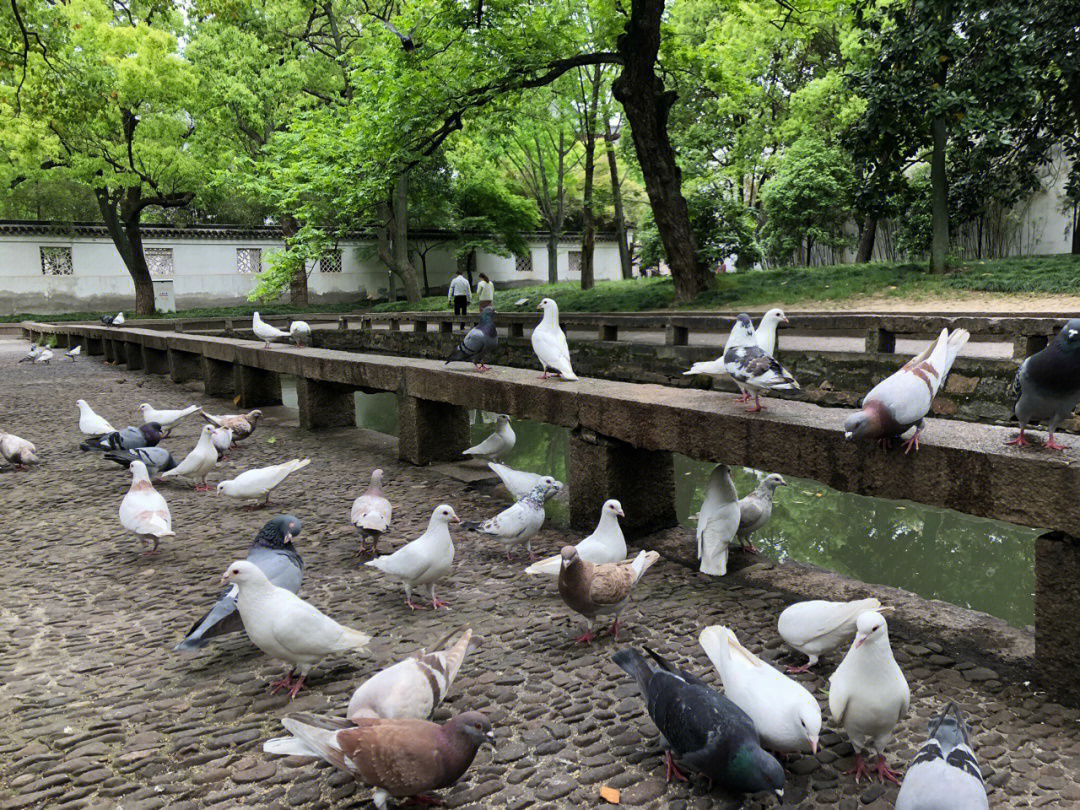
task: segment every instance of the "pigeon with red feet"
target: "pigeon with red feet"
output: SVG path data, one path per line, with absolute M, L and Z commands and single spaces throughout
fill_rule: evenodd
M 561 551 L 562 564 L 558 579 L 558 590 L 564 601 L 571 609 L 585 617 L 587 624 L 587 632 L 575 640 L 581 643 L 591 643 L 594 637 L 592 629 L 597 616 L 613 615 L 614 621 L 608 633 L 617 639 L 619 624 L 618 618 L 629 599 L 632 591 L 643 575 L 660 558 L 656 551 L 642 551 L 630 562 L 594 564 L 582 559 L 574 546 L 566 546 Z
M 756 412 L 766 409 L 759 401 L 762 392 L 777 390 L 800 390 L 800 386 L 791 373 L 786 370 L 769 354 L 758 345 L 751 319 L 744 313 L 739 315 L 726 343 L 723 356 L 724 368 L 738 386 L 754 398 L 754 405 L 746 410 Z
M 449 528 L 450 523 L 458 524 L 460 520 L 450 505 L 444 504 L 434 509 L 426 530 L 421 536 L 390 554 L 370 560 L 366 564 L 403 583 L 407 606 L 413 610 L 425 608 L 412 600 L 413 588 L 425 588 L 434 609 L 447 608 L 447 604 L 437 599 L 434 593 L 434 584 L 451 572 L 455 551 Z
M 1080 401 L 1080 317 L 1068 321 L 1058 334 L 1045 349 L 1027 358 L 1018 369 L 1011 387 L 1015 415 L 1020 425 L 1020 434 L 1008 443 L 1020 446 L 1029 444 L 1024 434 L 1030 424 L 1037 423 L 1047 427 L 1049 436 L 1043 447 L 1061 451 L 1066 447 L 1055 441 L 1054 434 L 1062 422 L 1070 416 Z

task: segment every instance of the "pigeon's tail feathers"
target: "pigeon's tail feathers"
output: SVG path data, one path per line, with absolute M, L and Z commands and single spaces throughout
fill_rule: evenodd
M 105 453 L 104 457 L 109 460 L 117 463 L 126 468 L 130 466 L 131 462 L 138 458 L 134 453 L 128 450 L 111 450 Z
M 688 371 L 683 372 L 683 376 L 692 375 L 708 375 L 712 376 L 726 373 L 726 368 L 721 357 L 721 359 L 710 361 L 702 361 L 694 363 Z
M 179 413 L 178 418 L 182 418 L 190 415 L 201 410 L 200 405 L 193 405 L 181 410 Z
M 387 530 L 389 524 L 384 515 L 383 515 L 373 509 L 361 515 L 355 524 L 358 529 L 371 532 L 377 532 L 381 534 Z
M 454 680 L 469 650 L 476 646 L 472 642 L 472 628 L 466 628 L 464 632 L 454 645 L 445 651 L 447 691 Z
M 303 756 L 323 759 L 321 752 L 300 738 L 290 736 L 270 739 L 264 743 L 263 749 L 264 753 L 292 756 Z
M 446 364 L 456 361 L 466 361 L 470 359 L 470 356 L 463 351 L 460 346 L 453 350 L 451 354 L 446 361 Z
M 967 330 L 961 329 L 956 329 L 948 336 L 946 360 L 944 369 L 942 371 L 942 379 L 948 373 L 960 351 L 966 344 L 970 338 L 970 334 Z
M 155 514 L 146 519 L 145 526 L 147 530 L 146 533 L 158 537 L 175 536 L 175 533 L 161 516 Z
M 660 557 L 659 553 L 655 551 L 641 551 L 638 555 L 632 562 L 632 566 L 636 581 L 640 580 L 643 575 Z
M 529 575 L 558 576 L 562 561 L 561 556 L 557 555 L 537 562 L 532 564 L 525 569 L 525 573 Z
M 571 366 L 568 360 L 560 363 L 558 369 L 562 378 L 568 381 L 577 381 L 578 379 Z
M 338 732 L 352 725 L 346 720 L 305 713 L 298 713 L 282 718 L 282 723 L 294 736 L 295 742 L 285 742 L 290 738 L 277 738 L 265 744 L 274 743 L 275 750 L 269 753 L 299 753 L 304 756 L 315 756 L 328 762 L 343 770 L 350 770 L 345 763 L 343 754 L 337 742 Z
M 370 635 L 347 627 L 343 627 L 343 632 L 336 645 L 334 651 L 339 652 L 359 651 L 364 650 L 372 639 Z
M 220 420 L 200 409 L 198 412 L 205 420 L 216 427 L 221 427 L 221 423 Z
M 644 697 L 648 700 L 649 684 L 653 675 L 653 670 L 637 650 L 631 648 L 615 651 L 612 657 L 613 662 L 633 678 L 637 684 Z
M 962 745 L 969 745 L 969 730 L 958 705 L 954 702 L 950 702 L 940 714 L 931 720 L 928 731 L 930 737 L 936 739 L 946 751 Z

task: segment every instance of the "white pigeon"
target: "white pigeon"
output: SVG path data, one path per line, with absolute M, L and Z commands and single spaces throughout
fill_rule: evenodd
M 545 518 L 545 503 L 549 496 L 549 491 L 555 486 L 539 482 L 529 494 L 495 516 L 483 522 L 477 529 L 480 533 L 493 537 L 505 547 L 507 560 L 511 560 L 511 549 L 526 545 L 530 560 L 537 559 L 531 548 L 531 541 L 542 528 Z
M 773 501 L 777 487 L 787 485 L 785 480 L 778 474 L 774 473 L 766 476 L 752 492 L 739 500 L 740 516 L 740 522 L 737 532 L 737 536 L 742 543 L 744 549 L 754 553 L 758 552 L 750 540 L 752 534 L 766 525 L 770 519 L 773 509 Z
M 266 323 L 262 321 L 260 315 L 257 311 L 253 313 L 252 329 L 255 335 L 264 341 L 264 348 L 270 348 L 270 341 L 279 338 L 288 337 L 289 333 Z
M 704 500 L 698 514 L 696 537 L 700 572 L 714 576 L 726 576 L 729 547 L 738 530 L 740 521 L 740 510 L 737 494 L 727 464 L 718 464 L 711 474 L 706 489 Z
M 80 411 L 79 426 L 80 431 L 85 435 L 92 436 L 101 436 L 110 433 L 114 433 L 118 431 L 105 419 L 96 413 L 85 400 L 79 399 L 76 403 Z
M 386 497 L 381 487 L 384 473 L 382 469 L 375 469 L 372 473 L 370 483 L 366 491 L 353 502 L 350 515 L 350 522 L 357 527 L 361 540 L 357 557 L 367 551 L 367 539 L 372 541 L 371 550 L 373 555 L 378 555 L 377 544 L 379 537 L 388 529 L 392 522 L 393 510 L 391 502 Z
M 516 435 L 511 426 L 510 417 L 501 413 L 497 418 L 494 431 L 479 444 L 466 450 L 462 454 L 482 457 L 495 460 L 511 451 L 516 442 Z
M 461 523 L 452 506 L 444 503 L 434 510 L 426 530 L 422 535 L 391 554 L 368 561 L 365 565 L 374 567 L 389 576 L 402 582 L 406 595 L 406 604 L 413 610 L 424 609 L 424 605 L 417 605 L 412 600 L 412 589 L 425 587 L 435 609 L 449 607 L 434 595 L 434 584 L 449 573 L 453 562 L 455 551 L 449 528 L 450 523 Z
M 192 405 L 182 409 L 157 409 L 148 403 L 144 403 L 137 407 L 141 413 L 144 423 L 153 422 L 159 423 L 164 431 L 169 432 L 184 418 L 199 411 L 200 405 Z
M 206 478 L 216 465 L 218 460 L 218 452 L 212 441 L 213 425 L 204 425 L 196 445 L 175 468 L 161 474 L 161 478 L 185 477 L 198 482 L 195 491 L 209 491 L 210 487 L 206 484 Z
M 145 464 L 139 460 L 133 460 L 129 467 L 132 473 L 132 483 L 119 508 L 119 517 L 124 528 L 136 534 L 145 546 L 150 544 L 149 538 L 153 538 L 152 548 L 145 550 L 144 554 L 156 553 L 161 538 L 175 535 L 171 527 L 171 515 L 167 504 L 163 496 L 155 490 L 150 480 Z
M 936 341 L 921 353 L 910 360 L 898 371 L 875 386 L 863 399 L 861 410 L 847 416 L 844 427 L 844 438 L 878 440 L 887 448 L 893 437 L 898 437 L 914 426 L 916 431 L 905 443 L 905 455 L 913 448 L 917 451 L 919 447 L 918 439 L 924 428 L 924 420 L 939 389 L 949 372 L 960 350 L 967 342 L 970 336 L 966 330 L 958 329 L 950 333 L 944 328 Z
M 433 645 L 430 652 L 423 650 L 371 676 L 355 690 L 348 705 L 346 717 L 354 722 L 363 718 L 402 719 L 429 720 L 449 691 L 459 669 L 472 645 L 472 630 L 467 628 L 454 643 L 450 645 L 450 639 L 457 631 L 452 631 Z
M 118 326 L 122 325 L 125 321 L 125 317 L 123 311 L 120 311 L 110 324 L 113 326 Z
M 877 751 L 878 757 L 875 769 L 880 779 L 900 783 L 896 775 L 885 763 L 883 752 L 900 720 L 907 715 L 910 698 L 909 686 L 892 653 L 885 618 L 878 612 L 866 611 L 856 619 L 856 636 L 846 656 L 829 680 L 829 708 L 834 721 L 846 731 L 856 751 L 855 782 L 863 775 L 869 775 L 862 752 Z
M 32 361 L 36 364 L 48 364 L 51 359 L 53 358 L 54 354 L 50 349 L 46 348 Z
M 627 560 L 627 545 L 617 518 L 626 517 L 619 501 L 612 499 L 603 504 L 599 521 L 594 531 L 575 546 L 580 559 L 595 564 L 619 563 Z M 563 559 L 561 553 L 532 564 L 525 569 L 525 574 L 552 576 L 557 577 L 563 566 Z
M 308 342 L 311 334 L 311 326 L 305 321 L 298 320 L 290 322 L 289 335 L 293 341 L 297 346 L 302 347 Z
M 36 454 L 36 448 L 32 443 L 18 436 L 0 431 L 0 456 L 13 465 L 16 470 L 21 470 L 30 464 L 36 464 L 40 461 Z
M 559 314 L 556 302 L 548 297 L 540 302 L 538 309 L 544 312 L 540 324 L 531 332 L 531 345 L 544 370 L 542 376 L 546 380 L 549 368 L 555 371 L 564 379 L 573 381 L 578 379 L 572 370 L 570 354 L 566 337 L 559 325 Z
M 543 483 L 550 486 L 547 497 L 552 498 L 563 489 L 563 483 L 552 477 L 525 471 L 516 470 L 504 464 L 489 461 L 488 466 L 500 479 L 515 500 L 519 500 L 529 495 L 537 484 Z
M 226 460 L 225 454 L 232 445 L 233 439 L 233 432 L 231 428 L 225 427 L 220 427 L 213 430 L 211 436 L 211 440 L 213 445 L 219 454 L 219 460 Z
M 77 357 L 81 355 L 82 347 L 81 343 L 65 353 L 67 357 L 74 362 Z
M 749 316 L 744 313 L 738 316 L 726 343 L 723 358 L 727 372 L 736 383 L 754 397 L 755 403 L 748 411 L 753 412 L 764 410 L 759 398 L 763 391 L 780 390 L 800 390 L 799 385 L 792 375 L 758 345 L 753 326 Z
M 291 664 L 291 670 L 284 678 L 271 684 L 273 693 L 285 687 L 292 698 L 298 693 L 311 669 L 329 654 L 361 651 L 366 648 L 371 639 L 368 634 L 343 626 L 285 588 L 274 585 L 256 565 L 245 560 L 232 563 L 223 575 L 221 585 L 232 583 L 237 586 L 237 605 L 244 627 L 252 643 L 268 655 Z M 298 672 L 300 677 L 294 682 L 292 676 Z
M 791 647 L 809 656 L 809 661 L 801 667 L 790 667 L 788 673 L 806 672 L 817 663 L 820 657 L 846 644 L 856 631 L 855 624 L 858 616 L 865 612 L 884 609 L 876 597 L 848 602 L 836 602 L 820 600 L 805 601 L 793 604 L 783 611 L 778 620 L 778 632 L 782 639 Z
M 310 465 L 310 459 L 295 459 L 279 464 L 245 471 L 233 479 L 222 481 L 217 485 L 216 492 L 238 500 L 257 500 L 262 499 L 261 503 L 251 504 L 250 509 L 265 507 L 269 502 L 270 493 L 292 473 Z M 213 432 L 209 425 L 204 430 L 208 428 Z
M 721 677 L 725 695 L 749 716 L 757 729 L 764 747 L 784 753 L 805 752 L 816 754 L 822 722 L 820 706 L 808 690 L 753 654 L 739 643 L 733 631 L 721 625 L 705 627 L 699 637 L 699 642 Z
M 755 330 L 755 338 L 758 346 L 770 357 L 775 357 L 777 342 L 777 330 L 779 322 L 788 323 L 788 320 L 782 309 L 774 308 L 766 312 L 763 316 Z
M 521 298 L 514 302 L 514 306 L 518 307 L 526 305 L 530 300 L 527 298 Z
M 970 742 L 970 732 L 957 703 L 949 703 L 939 715 L 931 719 L 928 730 L 929 739 L 921 746 L 906 774 L 895 802 L 895 810 L 988 810 L 989 806 L 981 770 Z

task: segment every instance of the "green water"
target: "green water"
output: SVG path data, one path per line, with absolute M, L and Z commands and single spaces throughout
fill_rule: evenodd
M 816 482 L 788 477 L 788 487 L 778 489 L 771 522 L 754 536 L 754 543 L 770 558 L 804 561 L 868 583 L 888 585 L 997 616 L 1019 627 L 1034 623 L 1034 530 L 912 503 L 889 501 L 836 492 Z M 568 429 L 518 419 L 513 421 L 517 444 L 504 462 L 515 468 L 551 475 L 565 482 Z M 690 527 L 703 498 L 705 486 L 713 465 L 675 455 L 677 516 L 681 524 Z M 356 395 L 357 425 L 393 435 L 397 428 L 396 397 L 392 394 Z M 752 490 L 767 472 L 733 467 L 733 476 L 740 496 Z M 472 436 L 477 443 L 494 428 L 494 415 L 473 411 Z M 565 526 L 568 515 L 564 497 L 548 502 L 548 517 Z M 294 380 L 282 377 L 283 397 L 287 407 L 296 407 Z

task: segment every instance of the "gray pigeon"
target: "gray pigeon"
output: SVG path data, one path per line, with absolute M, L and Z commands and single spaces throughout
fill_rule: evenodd
M 742 548 L 751 553 L 758 553 L 758 549 L 750 541 L 750 534 L 764 527 L 771 517 L 773 506 L 773 500 L 776 488 L 780 486 L 786 486 L 786 481 L 778 474 L 767 475 L 761 482 L 757 488 L 739 501 L 740 519 L 737 535 L 742 544 Z
M 304 563 L 291 541 L 300 534 L 302 527 L 301 521 L 290 515 L 279 515 L 265 524 L 256 537 L 250 548 L 246 559 L 262 570 L 272 584 L 297 593 L 302 582 Z M 208 644 L 211 638 L 245 629 L 237 608 L 237 585 L 232 585 L 211 610 L 193 624 L 185 639 L 173 649 L 183 652 L 195 652 Z
M 18 361 L 18 363 L 29 362 L 35 362 L 38 357 L 43 351 L 43 347 L 36 344 L 33 344 L 26 355 Z
M 498 336 L 496 327 L 493 320 L 493 311 L 492 307 L 486 307 L 481 313 L 479 324 L 468 332 L 448 359 L 447 364 L 454 361 L 470 361 L 474 363 L 477 371 L 485 371 L 490 368 L 484 362 L 494 351 L 498 344 Z
M 126 450 L 157 445 L 163 437 L 162 427 L 159 423 L 151 422 L 138 427 L 129 426 L 119 431 L 92 438 L 82 443 L 79 448 L 83 450 L 112 450 L 121 449 Z
M 661 668 L 653 669 L 635 649 L 624 649 L 613 654 L 612 660 L 635 679 L 646 701 L 648 713 L 670 747 L 666 755 L 667 779 L 687 780 L 675 763 L 676 758 L 717 785 L 736 793 L 754 793 L 768 789 L 782 798 L 785 779 L 783 768 L 777 760 L 761 748 L 759 736 L 751 718 L 731 701 L 688 672 L 675 669 L 659 655 L 645 648 Z
M 1015 400 L 1014 411 L 1020 425 L 1020 434 L 1007 444 L 1022 446 L 1029 444 L 1024 435 L 1029 424 L 1038 423 L 1047 426 L 1049 436 L 1044 446 L 1049 449 L 1062 450 L 1066 447 L 1055 442 L 1054 433 L 1063 420 L 1069 417 L 1080 400 L 1080 317 L 1068 321 L 1058 335 L 1045 349 L 1027 358 L 1020 367 L 1013 381 L 1011 393 Z
M 130 449 L 119 449 L 106 452 L 105 458 L 120 464 L 123 468 L 128 468 L 132 461 L 139 460 L 145 464 L 151 477 L 176 467 L 176 461 L 165 447 L 152 446 Z
M 751 319 L 744 313 L 739 315 L 726 343 L 723 358 L 724 368 L 740 388 L 745 388 L 754 398 L 755 404 L 746 410 L 751 413 L 766 409 L 760 402 L 761 391 L 784 390 L 799 390 L 800 386 L 792 375 L 758 345 Z
M 938 717 L 931 720 L 928 739 L 919 750 L 907 772 L 895 803 L 895 810 L 988 810 L 989 805 L 980 768 L 970 745 L 968 728 L 957 705 L 951 702 Z

